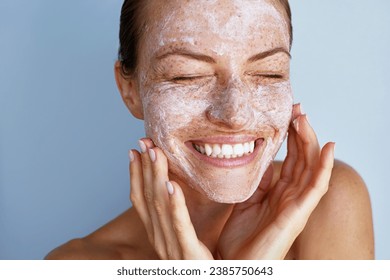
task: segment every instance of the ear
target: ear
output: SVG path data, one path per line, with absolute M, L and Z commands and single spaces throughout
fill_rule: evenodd
M 116 61 L 114 68 L 116 84 L 124 102 L 127 107 L 133 115 L 135 117 L 142 120 L 144 119 L 143 110 L 142 104 L 135 78 L 129 77 L 124 77 L 122 73 L 121 67 L 121 63 L 118 61 Z

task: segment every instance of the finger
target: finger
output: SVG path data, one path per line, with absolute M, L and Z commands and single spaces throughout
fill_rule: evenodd
M 290 196 L 294 193 L 294 196 L 299 194 L 299 182 L 304 172 L 305 166 L 305 160 L 304 153 L 303 142 L 301 138 L 298 134 L 299 127 L 299 123 L 304 116 L 305 115 L 298 115 L 292 122 L 289 128 L 288 143 L 288 153 L 286 158 L 282 165 L 281 178 L 276 185 L 274 190 L 270 199 L 274 203 L 285 196 Z M 301 113 L 300 106 L 294 106 L 294 114 Z M 290 186 L 287 192 L 285 189 L 287 185 Z M 282 197 L 282 193 L 284 194 Z
M 146 229 L 148 237 L 151 242 L 153 239 L 153 229 L 149 212 L 145 198 L 144 193 L 142 167 L 141 156 L 139 152 L 135 150 L 130 150 L 129 152 L 130 162 L 129 166 L 130 176 L 130 199 L 134 208 L 135 208 L 138 214 Z
M 314 169 L 317 165 L 320 153 L 320 146 L 316 135 L 313 129 L 309 123 L 306 115 L 303 115 L 297 119 L 298 123 L 297 124 L 297 128 L 298 126 L 297 132 L 299 136 L 302 140 L 303 146 L 303 151 L 305 156 L 306 166 L 312 169 Z
M 292 116 L 292 121 L 289 127 L 288 133 L 287 144 L 287 154 L 286 158 L 283 163 L 281 173 L 281 180 L 285 182 L 290 182 L 292 177 L 294 168 L 296 164 L 296 162 L 298 158 L 298 149 L 296 140 L 297 134 L 297 133 L 294 127 L 293 123 L 302 113 L 301 104 L 299 103 L 293 105 Z
M 304 216 L 302 220 L 308 221 L 307 220 L 312 212 L 317 206 L 319 202 L 326 192 L 327 192 L 332 171 L 334 163 L 334 151 L 335 143 L 327 143 L 323 148 L 321 152 L 319 166 L 311 183 L 309 188 L 306 188 L 301 196 L 298 201 L 299 208 L 303 216 Z
M 321 152 L 319 166 L 318 170 L 316 172 L 315 176 L 312 181 L 312 186 L 313 184 L 312 190 L 318 193 L 318 196 L 323 196 L 327 192 L 332 171 L 334 164 L 334 153 L 335 143 L 329 141 L 323 148 Z
M 165 259 L 167 258 L 166 250 L 166 246 L 164 237 L 156 210 L 154 200 L 154 180 L 152 168 L 152 162 L 149 153 L 149 149 L 153 148 L 154 146 L 153 142 L 148 138 L 144 138 L 139 141 L 139 144 L 141 149 L 142 169 L 143 173 L 144 189 L 144 195 L 148 210 L 151 218 L 151 222 L 153 229 L 153 239 L 152 244 L 157 253 L 160 258 Z
M 152 189 L 153 178 L 151 164 L 151 162 L 148 151 L 149 149 L 154 147 L 153 143 L 150 139 L 144 138 L 140 140 L 139 139 L 139 144 L 141 151 L 142 169 L 143 173 L 144 189 L 144 195 L 149 207 L 153 199 L 153 187 Z
M 317 137 L 314 131 L 307 120 L 307 116 L 303 114 L 303 116 L 297 119 L 297 124 L 298 130 L 297 132 L 301 140 L 302 146 L 302 152 L 304 156 L 304 170 L 302 174 L 298 184 L 301 188 L 305 188 L 312 178 L 314 171 L 318 166 L 319 161 L 320 153 L 321 152 Z
M 150 157 L 153 176 L 153 200 L 154 206 L 157 216 L 162 232 L 165 243 L 166 257 L 168 259 L 181 259 L 182 255 L 173 227 L 171 218 L 169 200 L 167 191 L 166 187 L 166 183 L 169 179 L 168 178 L 168 162 L 166 157 L 161 149 L 156 147 L 149 150 Z
M 287 154 L 286 158 L 283 163 L 281 173 L 281 180 L 284 182 L 291 182 L 292 180 L 293 171 L 297 161 L 298 157 L 298 149 L 296 141 L 296 133 L 295 129 L 291 126 L 289 128 L 287 142 Z
M 292 121 L 296 119 L 296 118 L 302 114 L 303 114 L 302 107 L 302 106 L 299 102 L 298 104 L 294 104 L 293 106 L 292 115 Z
M 293 174 L 293 178 L 292 183 L 296 186 L 300 179 L 305 168 L 305 166 L 304 147 L 303 149 L 304 144 L 300 135 L 299 136 L 299 132 L 300 128 L 301 130 L 300 123 L 305 116 L 306 115 L 299 115 L 292 123 L 292 125 L 294 129 L 295 133 L 294 135 L 296 144 L 297 152 L 297 159 L 295 163 Z
M 179 185 L 175 182 L 171 181 L 166 183 L 167 190 L 169 194 L 169 198 L 171 207 L 172 224 L 177 237 L 178 242 L 182 250 L 184 259 L 213 259 L 213 258 L 207 247 L 202 244 L 199 240 L 196 233 L 191 220 L 185 201 L 184 195 Z

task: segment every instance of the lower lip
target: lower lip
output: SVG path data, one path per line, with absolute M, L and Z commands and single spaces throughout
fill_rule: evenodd
M 247 155 L 242 156 L 242 157 L 226 159 L 227 158 L 215 158 L 204 155 L 200 153 L 193 147 L 192 143 L 186 143 L 187 145 L 195 156 L 202 161 L 217 167 L 221 167 L 230 168 L 242 166 L 250 163 L 256 158 L 260 151 L 261 150 L 263 150 L 264 143 L 265 143 L 264 139 L 259 139 L 254 143 L 256 143 L 255 148 L 253 152 Z

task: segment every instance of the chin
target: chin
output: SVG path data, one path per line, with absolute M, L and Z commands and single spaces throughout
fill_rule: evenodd
M 259 162 L 255 168 L 250 170 L 241 168 L 239 168 L 228 170 L 211 170 L 207 173 L 197 174 L 193 168 L 190 173 L 185 172 L 181 169 L 177 171 L 177 167 L 172 170 L 180 180 L 182 182 L 186 182 L 189 187 L 205 196 L 205 198 L 218 203 L 227 203 L 227 204 L 243 202 L 250 198 L 257 189 L 263 176 L 269 165 L 269 163 Z
M 178 158 L 169 153 L 167 154 L 171 171 L 181 182 L 185 182 L 189 187 L 202 194 L 210 200 L 219 203 L 227 203 L 229 204 L 243 202 L 250 198 L 257 189 L 264 174 L 272 161 L 277 149 L 270 138 L 268 141 L 258 140 L 253 152 L 240 161 L 236 159 L 231 159 L 227 160 L 221 159 L 212 159 L 212 161 L 203 158 L 206 157 L 197 151 L 185 154 L 185 149 L 183 152 L 183 157 Z

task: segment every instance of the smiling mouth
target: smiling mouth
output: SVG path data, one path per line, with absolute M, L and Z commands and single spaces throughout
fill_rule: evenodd
M 227 159 L 231 159 L 244 157 L 250 155 L 255 151 L 256 145 L 258 141 L 262 141 L 264 139 L 260 139 L 254 142 L 254 140 L 247 142 L 231 144 L 205 143 L 192 143 L 193 148 L 199 153 L 210 158 Z

